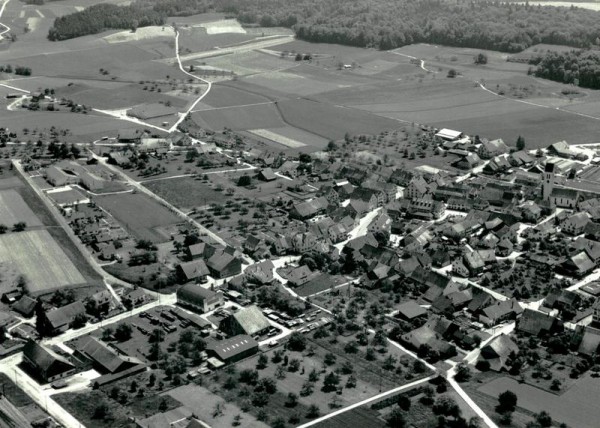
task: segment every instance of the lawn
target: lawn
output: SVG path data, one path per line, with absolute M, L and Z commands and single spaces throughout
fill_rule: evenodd
M 167 242 L 170 238 L 158 232 L 158 228 L 183 222 L 178 216 L 145 195 L 137 193 L 131 194 L 121 194 L 97 196 L 93 199 L 99 206 L 112 214 L 116 220 L 120 222 L 123 227 L 137 239 L 145 239 L 150 240 L 155 243 Z
M 85 279 L 47 230 L 35 230 L 1 235 L 0 240 L 0 259 L 12 270 L 26 278 L 28 290 L 33 294 L 42 294 L 62 287 L 83 284 Z
M 184 177 L 172 179 L 154 181 L 143 184 L 150 190 L 177 207 L 184 209 L 190 209 L 194 207 L 205 206 L 212 204 L 223 204 L 228 198 L 225 192 L 216 190 L 196 179 L 191 177 Z
M 6 190 L 4 191 L 0 191 L 0 223 L 10 227 L 18 222 L 24 222 L 29 226 L 38 226 L 42 225 L 40 220 L 26 203 L 16 190 Z

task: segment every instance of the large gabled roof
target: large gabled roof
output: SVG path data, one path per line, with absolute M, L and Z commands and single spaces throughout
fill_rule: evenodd
M 79 314 L 85 314 L 85 307 L 81 301 L 76 301 L 72 303 L 64 306 L 57 309 L 46 312 L 45 315 L 48 321 L 53 328 L 58 328 L 73 321 L 74 317 Z
M 29 340 L 23 348 L 23 353 L 25 357 L 43 371 L 47 371 L 54 363 L 58 362 L 64 365 L 74 368 L 74 366 L 67 360 L 53 351 L 31 340 Z
M 253 305 L 252 306 L 246 307 L 231 315 L 248 335 L 253 335 L 272 326 L 257 306 Z

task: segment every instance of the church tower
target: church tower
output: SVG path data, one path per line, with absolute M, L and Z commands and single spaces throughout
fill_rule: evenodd
M 542 197 L 544 201 L 549 201 L 554 185 L 554 181 L 555 177 L 554 175 L 555 167 L 554 163 L 546 162 L 545 168 L 543 176 L 542 191 Z

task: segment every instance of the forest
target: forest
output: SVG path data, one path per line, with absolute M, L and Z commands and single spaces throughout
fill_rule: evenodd
M 134 5 L 128 6 L 121 6 L 100 3 L 87 8 L 82 11 L 56 18 L 53 25 L 49 30 L 48 39 L 52 41 L 59 41 L 91 34 L 96 34 L 105 30 L 112 29 L 136 29 L 139 27 L 154 25 L 163 25 L 165 22 L 165 16 L 151 9 L 138 7 Z
M 292 28 L 300 39 L 315 42 L 335 43 L 361 47 L 372 47 L 385 50 L 419 42 L 511 52 L 519 52 L 533 45 L 541 43 L 587 48 L 600 44 L 600 12 L 576 8 L 560 8 L 482 1 L 452 0 L 307 0 L 137 0 L 130 6 L 124 7 L 102 4 L 57 19 L 49 35 L 50 40 L 62 40 L 114 28 L 125 29 L 143 25 L 163 24 L 168 16 L 183 16 L 210 11 L 224 12 L 227 16 L 235 17 L 244 24 L 268 27 L 282 26 Z
M 600 53 L 587 50 L 570 51 L 561 53 L 549 51 L 543 56 L 531 60 L 531 63 L 538 65 L 534 72 L 535 76 L 592 89 L 600 89 Z
M 567 45 L 575 47 L 587 47 L 600 43 L 600 13 L 578 8 L 560 8 L 481 1 L 416 0 L 409 1 L 385 0 L 333 0 L 325 2 L 318 0 L 225 0 L 221 8 L 245 23 L 254 23 L 263 26 L 277 26 L 294 27 L 297 37 L 308 41 L 334 43 L 383 49 L 390 49 L 419 42 L 511 52 L 518 52 L 538 43 Z

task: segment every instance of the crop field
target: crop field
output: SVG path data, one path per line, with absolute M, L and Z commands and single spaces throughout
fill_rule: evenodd
M 209 205 L 213 203 L 222 204 L 227 200 L 227 195 L 223 192 L 219 192 L 191 177 L 184 177 L 165 180 L 161 180 L 145 183 L 144 186 L 172 204 L 182 209 L 190 209 L 194 207 Z
M 263 96 L 220 84 L 214 84 L 211 91 L 202 101 L 202 104 L 207 104 L 206 109 L 215 108 L 220 108 L 253 104 L 257 104 L 265 102 L 269 102 L 269 99 Z
M 3 224 L 9 227 L 18 222 L 25 222 L 29 226 L 41 226 L 42 224 L 39 219 L 18 193 L 14 190 L 5 190 L 0 192 L 0 224 Z
M 85 282 L 84 278 L 61 248 L 46 230 L 36 230 L 2 235 L 0 239 L 0 260 L 9 267 L 25 277 L 27 281 L 27 287 L 32 294 L 41 294 L 61 287 L 77 285 Z
M 273 104 L 262 104 L 253 106 L 241 107 L 233 107 L 225 109 L 215 110 L 197 111 L 191 114 L 195 122 L 204 127 L 215 130 L 221 130 L 226 127 L 236 131 L 243 130 L 265 128 L 277 128 L 285 126 L 276 108 Z
M 577 383 L 561 395 L 556 395 L 526 384 L 522 384 L 507 377 L 498 378 L 480 387 L 480 391 L 495 398 L 501 393 L 507 390 L 513 391 L 518 396 L 518 406 L 535 413 L 545 410 L 556 420 L 563 422 L 570 426 L 581 428 L 597 428 L 597 421 L 600 416 L 600 410 L 597 405 L 596 398 L 600 392 L 600 380 L 587 375 L 580 379 Z
M 181 219 L 169 210 L 143 194 L 116 194 L 110 195 L 99 196 L 94 199 L 97 204 L 109 212 L 137 239 L 146 239 L 156 243 L 167 242 L 169 238 L 160 233 L 157 229 L 164 226 L 180 223 Z
M 286 122 L 292 126 L 318 135 L 327 139 L 342 139 L 347 132 L 353 135 L 358 134 L 375 134 L 385 130 L 398 129 L 402 124 L 395 120 L 355 109 L 346 108 L 304 99 L 296 100 L 289 100 L 278 103 L 278 107 Z

